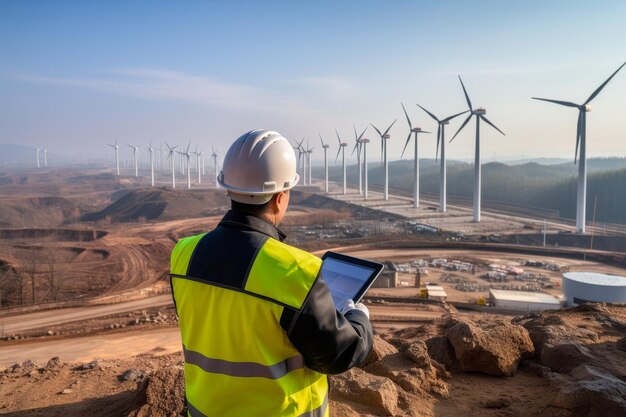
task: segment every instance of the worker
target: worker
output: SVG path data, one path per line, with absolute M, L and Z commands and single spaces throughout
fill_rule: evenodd
M 228 150 L 218 180 L 230 197 L 231 207 L 216 228 L 207 233 L 181 239 L 174 248 L 171 258 L 171 283 L 182 338 L 188 415 L 192 417 L 211 416 L 261 417 L 280 416 L 329 416 L 327 374 L 341 373 L 361 363 L 371 351 L 373 337 L 367 307 L 351 300 L 336 309 L 324 279 L 320 276 L 321 258 L 284 243 L 285 234 L 277 228 L 288 208 L 291 189 L 299 182 L 294 151 L 288 140 L 275 131 L 254 130 L 239 137 Z

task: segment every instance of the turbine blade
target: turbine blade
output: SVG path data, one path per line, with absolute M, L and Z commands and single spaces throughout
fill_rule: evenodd
M 412 125 L 407 112 L 402 102 L 401 101 L 401 105 L 403 109 L 405 115 L 410 128 L 411 131 L 412 129 Z
M 358 136 L 356 128 L 356 127 L 353 123 L 354 132 L 356 141 L 357 139 L 358 141 Z
M 341 145 L 338 149 L 338 152 L 336 156 L 335 162 L 337 162 L 337 160 L 342 148 L 342 147 Z
M 505 135 L 505 133 L 503 132 L 498 128 L 483 115 L 480 115 L 480 118 L 484 121 L 490 125 L 503 135 Z
M 463 123 L 452 138 L 449 142 L 452 142 L 454 139 L 458 134 L 467 124 L 469 122 L 473 115 L 471 114 L 470 114 Z
M 324 147 L 324 142 L 322 138 L 321 134 L 319 134 L 320 142 L 321 140 L 322 147 Z
M 419 107 L 424 111 L 433 119 L 438 122 L 439 122 L 439 119 L 432 113 L 420 105 L 419 104 L 415 104 Z
M 362 138 L 365 132 L 366 132 L 368 128 L 366 125 L 366 127 L 358 137 L 359 142 Z
M 382 140 L 382 136 L 383 136 L 379 129 L 374 126 L 374 125 L 370 123 L 370 125 L 374 128 L 381 138 Z
M 387 129 L 384 133 L 383 136 L 387 134 L 392 127 L 397 121 L 397 118 L 396 118 Z
M 608 83 L 617 73 L 618 72 L 626 65 L 626 61 L 599 87 L 593 92 L 589 98 L 585 101 L 583 105 L 586 105 L 593 100 Z
M 577 161 L 579 145 L 581 137 L 582 129 L 582 125 L 583 111 L 579 111 L 578 121 L 577 124 L 576 141 L 575 160 L 574 162 L 576 165 Z
M 337 129 L 335 129 L 338 141 L 341 146 L 341 140 L 338 132 Z
M 441 125 L 438 125 L 437 136 L 436 154 L 436 163 L 438 159 L 438 153 L 440 144 L 441 134 Z
M 562 105 L 565 106 L 578 108 L 580 106 L 579 105 L 575 103 L 558 100 L 548 99 L 535 97 L 531 97 L 532 99 L 549 102 Z
M 459 116 L 468 112 L 470 110 L 466 110 L 466 111 L 461 112 L 454 115 L 448 117 L 442 120 L 442 122 L 449 121 Z
M 409 133 L 402 152 L 401 157 L 402 158 L 405 151 L 410 140 L 412 132 L 409 132 Z
M 352 151 L 350 156 L 353 156 L 355 151 L 356 151 L 358 146 L 358 142 L 355 142 L 355 145 Z
M 470 111 L 472 110 L 472 105 L 469 97 L 465 88 L 462 80 L 460 76 L 460 74 L 458 77 L 461 83 L 466 100 Z

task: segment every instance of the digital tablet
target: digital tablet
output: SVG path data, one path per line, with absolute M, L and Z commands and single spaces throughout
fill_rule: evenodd
M 348 256 L 332 252 L 326 252 L 322 258 L 323 262 L 321 269 L 321 275 L 327 284 L 331 293 L 332 298 L 337 309 L 341 309 L 347 299 L 351 299 L 357 304 L 383 269 L 382 264 L 358 258 Z

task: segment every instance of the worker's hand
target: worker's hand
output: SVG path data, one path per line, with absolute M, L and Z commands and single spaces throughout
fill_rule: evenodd
M 369 320 L 369 311 L 366 306 L 362 303 L 359 303 L 355 304 L 352 299 L 347 299 L 342 307 L 341 312 L 345 315 L 348 311 L 355 310 L 359 310 L 365 313 Z

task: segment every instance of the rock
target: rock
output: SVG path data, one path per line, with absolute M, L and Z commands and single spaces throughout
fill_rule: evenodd
M 60 392 L 59 391 L 59 395 L 65 395 L 70 394 L 74 391 L 71 389 L 67 388 L 65 389 Z
M 510 376 L 514 375 L 521 360 L 532 357 L 534 353 L 534 348 L 527 330 L 521 326 L 501 321 L 487 324 L 481 327 L 469 321 L 467 322 L 460 322 L 451 327 L 446 331 L 446 335 L 452 346 L 456 357 L 462 370 L 480 372 L 491 375 L 503 375 Z
M 481 402 L 481 404 L 484 408 L 493 409 L 500 409 L 508 407 L 511 405 L 511 401 L 509 399 L 505 398 L 500 398 L 496 399 L 492 399 Z
M 369 374 L 359 368 L 353 368 L 347 372 L 333 377 L 332 382 L 331 399 L 338 396 L 373 408 L 388 415 L 396 415 L 398 407 L 398 391 L 396 385 L 388 378 Z
M 30 360 L 27 360 L 21 363 L 21 370 L 24 374 L 28 374 L 32 371 L 37 370 L 39 367 L 36 363 Z
M 45 370 L 51 370 L 59 367 L 60 365 L 60 360 L 58 356 L 55 356 L 48 361 L 46 365 Z
M 145 379 L 139 386 L 136 397 L 134 410 L 129 413 L 127 417 L 165 417 L 180 416 L 185 408 L 184 381 L 184 375 L 182 367 L 167 367 L 156 372 Z
M 428 368 L 432 367 L 432 363 L 429 356 L 427 347 L 424 342 L 419 341 L 411 344 L 407 349 L 403 351 L 404 356 L 414 362 L 414 364 L 421 368 Z
M 577 416 L 593 417 L 621 416 L 626 415 L 626 382 L 608 373 L 588 365 L 581 365 L 572 372 L 573 377 L 565 376 L 558 374 L 552 374 L 550 381 L 553 386 L 557 387 L 558 391 L 551 404 L 556 407 L 572 410 Z
M 593 360 L 593 356 L 587 347 L 574 342 L 566 342 L 564 343 L 545 343 L 542 347 L 538 359 L 540 363 L 555 372 L 564 373 L 568 373 L 582 363 Z
M 121 381 L 131 381 L 129 380 L 135 381 L 144 377 L 144 374 L 139 370 L 131 369 L 130 368 L 116 378 Z
M 426 341 L 429 357 L 441 364 L 448 370 L 453 370 L 457 368 L 456 358 L 454 350 L 447 337 L 443 336 L 430 338 Z
M 79 365 L 72 369 L 75 371 L 84 371 L 91 370 L 95 368 L 99 365 L 99 361 L 95 360 L 88 363 Z
M 362 368 L 363 368 L 370 364 L 381 360 L 385 357 L 392 354 L 398 353 L 397 348 L 387 342 L 377 335 L 374 335 L 373 341 L 373 345 L 372 349 L 369 354 L 360 366 Z

